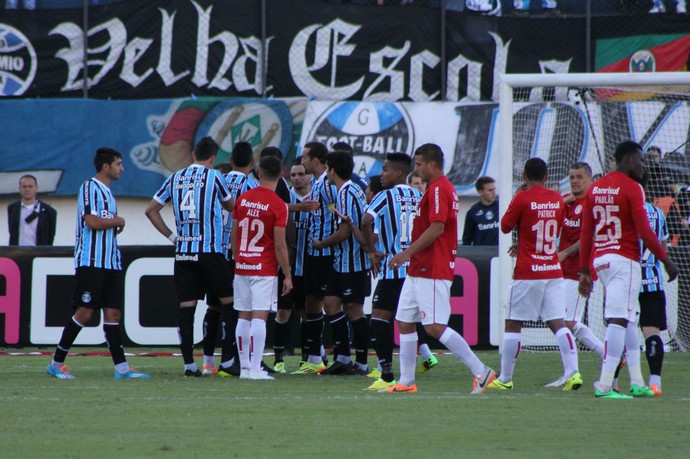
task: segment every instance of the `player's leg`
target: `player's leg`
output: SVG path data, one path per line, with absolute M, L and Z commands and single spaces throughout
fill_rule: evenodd
M 352 325 L 352 344 L 355 350 L 355 365 L 351 374 L 364 375 L 368 374 L 368 352 L 370 340 L 369 323 L 363 309 L 363 304 L 366 297 L 370 295 L 371 291 L 371 284 L 369 274 L 365 271 L 350 273 L 345 273 L 341 275 L 343 282 L 342 298 L 344 304 L 344 308 Z
M 381 390 L 395 383 L 393 367 L 394 327 L 392 320 L 396 311 L 404 281 L 404 279 L 380 279 L 377 284 L 372 303 L 371 328 L 374 336 L 375 348 L 379 365 L 381 369 L 381 377 L 367 389 L 374 390 Z
M 595 259 L 593 265 L 607 292 L 605 303 L 605 317 L 607 324 L 605 339 L 605 355 L 602 365 L 599 380 L 594 383 L 596 397 L 627 397 L 614 395 L 613 386 L 613 379 L 626 345 L 626 338 L 630 311 L 637 311 L 637 304 L 640 285 L 640 269 L 639 264 L 618 255 L 608 254 Z M 639 369 L 639 357 L 637 364 Z
M 270 312 L 276 312 L 278 296 L 278 276 L 248 276 L 250 281 L 251 291 L 251 320 L 249 332 L 249 342 L 251 342 L 249 379 L 273 380 L 273 377 L 269 376 L 267 372 L 262 369 L 262 358 L 265 347 L 266 339 L 266 321 Z
M 588 300 L 579 294 L 577 281 L 569 279 L 564 279 L 565 315 L 565 323 L 577 340 L 585 346 L 598 354 L 603 360 L 604 352 L 604 347 L 601 341 L 588 326 L 582 323 L 582 319 L 587 301 Z
M 650 374 L 648 386 L 653 393 L 658 396 L 662 395 L 661 377 L 661 373 L 664 357 L 664 344 L 661 338 L 661 332 L 667 328 L 666 307 L 665 291 L 658 291 L 656 292 L 645 292 L 641 293 L 639 298 L 640 308 L 640 317 L 639 321 L 645 341 L 645 354 L 650 370 Z
M 278 296 L 277 303 L 278 307 L 275 318 L 274 327 L 274 337 L 273 341 L 274 357 L 274 369 L 276 372 L 285 373 L 284 354 L 290 338 L 290 320 L 293 302 L 293 293 L 292 291 L 285 296 Z M 280 272 L 278 278 L 278 292 L 282 292 L 282 284 L 285 276 Z
M 321 354 L 324 319 L 323 309 L 324 305 L 324 295 L 328 281 L 328 274 L 332 268 L 332 257 L 320 257 L 307 256 L 304 265 L 305 318 L 303 324 L 306 346 L 302 353 L 307 352 L 307 359 L 294 374 L 307 374 L 318 373 L 324 369 Z
M 421 359 L 417 368 L 417 373 L 423 373 L 438 365 L 438 360 L 432 353 L 427 341 L 428 340 L 428 336 L 423 325 L 420 322 L 416 324 L 416 329 L 418 337 L 418 348 Z
M 408 276 L 403 283 L 395 319 L 398 325 L 400 336 L 400 352 L 399 357 L 400 375 L 397 385 L 388 388 L 389 391 L 402 391 L 417 392 L 415 381 L 415 368 L 417 349 L 417 336 L 415 324 L 421 320 L 421 316 L 416 291 L 416 278 Z
M 576 390 L 580 388 L 582 384 L 582 380 L 579 370 L 577 347 L 575 342 L 575 338 L 568 327 L 566 327 L 563 318 L 565 314 L 565 308 L 562 301 L 564 294 L 564 283 L 563 279 L 552 279 L 545 281 L 545 286 L 540 315 L 550 329 L 554 333 L 559 348 L 564 370 L 564 375 L 566 379 L 564 390 Z
M 63 330 L 62 334 L 55 351 L 52 361 L 48 366 L 46 370 L 49 376 L 61 379 L 76 379 L 70 372 L 65 364 L 66 357 L 71 347 L 84 326 L 91 318 L 93 314 L 95 305 L 95 299 L 100 298 L 101 288 L 101 284 L 95 278 L 95 268 L 85 267 L 80 267 L 76 269 L 75 278 L 75 289 L 73 295 L 72 304 L 76 311 L 69 320 Z
M 332 271 L 328 281 L 324 299 L 324 311 L 331 326 L 332 331 L 334 355 L 334 363 L 325 370 L 320 373 L 324 375 L 341 375 L 349 373 L 353 366 L 350 351 L 350 332 L 347 314 L 343 310 L 343 304 L 341 296 L 344 292 L 342 274 Z
M 461 335 L 447 325 L 450 317 L 450 290 L 452 282 L 448 280 L 430 279 L 419 278 L 414 280 L 417 285 L 416 292 L 421 317 L 421 321 L 429 335 L 437 339 L 455 355 L 464 365 L 468 367 L 474 376 L 472 394 L 480 394 L 484 392 L 487 386 L 495 377 L 495 373 L 478 358 Z
M 235 295 L 234 307 L 238 314 L 238 319 L 235 334 L 235 339 L 237 344 L 239 361 L 241 372 L 240 378 L 248 379 L 250 374 L 251 364 L 250 358 L 251 342 L 250 334 L 251 330 L 252 312 L 252 294 L 250 276 L 244 275 L 236 275 L 233 284 Z
M 240 372 L 239 359 L 237 348 L 235 344 L 235 335 L 238 317 L 238 313 L 234 308 L 234 262 L 226 260 L 221 254 L 203 255 L 205 262 L 205 276 L 208 280 L 209 300 L 208 304 L 219 312 L 220 324 L 210 324 L 206 327 L 209 335 L 205 334 L 204 345 L 204 367 L 201 374 L 207 375 L 214 373 L 215 361 L 213 357 L 217 335 L 217 329 L 221 329 L 221 355 L 220 364 L 217 370 L 218 375 L 222 377 L 239 376 Z

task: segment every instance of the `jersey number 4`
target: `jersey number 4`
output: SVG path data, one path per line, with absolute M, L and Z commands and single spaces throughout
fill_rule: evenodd
M 195 197 L 195 193 L 193 189 L 189 189 L 191 190 L 186 191 L 178 208 L 182 211 L 186 211 L 190 213 L 186 217 L 193 219 L 197 218 Z

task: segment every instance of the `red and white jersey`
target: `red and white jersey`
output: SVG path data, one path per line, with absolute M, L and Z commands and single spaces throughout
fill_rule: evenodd
M 419 204 L 412 228 L 412 243 L 419 239 L 422 234 L 430 227 L 432 222 L 440 222 L 444 224 L 444 232 L 429 246 L 412 256 L 407 271 L 408 276 L 436 279 L 454 280 L 454 266 L 457 250 L 457 216 L 459 205 L 454 187 L 445 175 L 430 183 Z
M 649 224 L 644 203 L 644 193 L 642 187 L 630 177 L 622 172 L 614 171 L 597 180 L 587 192 L 582 222 L 580 253 L 580 267 L 590 267 L 590 259 L 609 253 L 620 255 L 636 262 L 640 262 L 641 252 L 639 239 L 642 238 L 648 248 L 662 261 L 668 257 Z
M 581 223 L 586 197 L 586 195 L 574 201 L 565 204 L 563 223 L 561 231 L 560 242 L 558 251 L 560 252 L 570 247 L 580 241 Z M 575 253 L 560 262 L 563 273 L 563 277 L 567 279 L 578 280 L 579 276 L 580 266 L 579 253 Z
M 274 227 L 286 227 L 288 215 L 287 205 L 273 190 L 260 186 L 241 194 L 235 203 L 232 214 L 233 222 L 238 221 L 238 231 L 236 235 L 238 250 L 234 253 L 236 274 L 242 275 L 265 276 L 277 276 L 279 264 L 275 252 Z
M 514 196 L 507 211 L 501 220 L 501 229 L 502 233 L 508 233 L 517 227 L 518 255 L 514 273 L 514 280 L 550 279 L 562 277 L 562 270 L 557 256 L 558 248 L 558 239 L 562 225 L 564 204 L 559 193 L 540 186 L 532 186 L 526 190 L 520 191 Z

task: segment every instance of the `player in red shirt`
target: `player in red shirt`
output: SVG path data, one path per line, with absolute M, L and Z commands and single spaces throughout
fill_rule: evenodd
M 565 382 L 562 390 L 577 390 L 583 383 L 578 367 L 577 351 L 574 338 L 564 322 L 565 308 L 563 302 L 563 276 L 557 252 L 557 247 L 563 216 L 564 203 L 559 193 L 543 187 L 547 177 L 547 165 L 541 158 L 531 158 L 525 162 L 523 173 L 524 184 L 515 195 L 501 221 L 501 231 L 508 234 L 517 227 L 518 254 L 510 293 L 501 358 L 501 370 L 498 378 L 489 385 L 488 389 L 509 390 L 513 388 L 512 375 L 520 351 L 522 322 L 542 319 L 556 336 L 564 368 Z
M 236 336 L 239 353 L 241 370 L 240 379 L 274 379 L 261 369 L 261 361 L 266 339 L 266 322 L 269 312 L 275 312 L 277 304 L 278 274 L 279 265 L 285 275 L 283 283 L 282 295 L 287 294 L 292 288 L 292 281 L 286 241 L 286 228 L 288 216 L 287 204 L 275 193 L 276 184 L 281 178 L 281 160 L 271 156 L 260 158 L 259 167 L 260 186 L 246 192 L 239 197 L 233 209 L 231 238 L 232 252 L 235 256 L 234 305 L 239 314 L 236 332 Z
M 653 397 L 654 393 L 645 385 L 641 372 L 639 343 L 636 326 L 640 310 L 638 300 L 641 281 L 640 256 L 640 237 L 644 242 L 646 247 L 663 263 L 671 282 L 678 275 L 678 268 L 669 258 L 649 224 L 644 204 L 644 193 L 637 180 L 642 178 L 644 171 L 642 146 L 632 141 L 625 141 L 616 146 L 615 155 L 616 169 L 595 182 L 587 193 L 580 242 L 580 267 L 579 292 L 588 298 L 592 288 L 592 280 L 589 267 L 591 263 L 606 289 L 604 316 L 608 321 L 605 340 L 605 353 L 599 381 L 594 383 L 596 398 L 631 398 L 612 390 L 612 384 L 615 371 L 625 349 L 631 382 L 631 395 L 635 397 Z
M 577 162 L 570 166 L 569 178 L 571 193 L 563 197 L 565 205 L 563 225 L 561 231 L 558 256 L 560 261 L 564 279 L 565 309 L 565 323 L 575 337 L 585 346 L 598 354 L 603 360 L 604 352 L 603 344 L 587 325 L 581 322 L 587 299 L 581 296 L 578 291 L 579 269 L 579 255 L 581 222 L 587 191 L 593 182 L 591 167 L 585 162 Z M 565 374 L 555 381 L 545 387 L 563 387 L 566 381 Z
M 454 276 L 454 265 L 458 243 L 457 236 L 457 214 L 459 206 L 454 187 L 444 174 L 443 167 L 444 156 L 439 146 L 432 144 L 425 144 L 416 149 L 414 156 L 415 166 L 424 181 L 428 182 L 428 187 L 419 204 L 412 231 L 412 243 L 408 248 L 392 257 L 387 266 L 396 269 L 409 261 L 406 278 L 401 292 L 396 318 L 400 332 L 400 376 L 399 383 L 386 389 L 390 392 L 417 392 L 414 376 L 417 348 L 416 322 L 421 321 L 429 335 L 437 339 L 471 370 L 474 376 L 472 394 L 482 394 L 495 376 L 495 372 L 480 361 L 460 334 L 447 326 L 450 315 L 450 289 Z

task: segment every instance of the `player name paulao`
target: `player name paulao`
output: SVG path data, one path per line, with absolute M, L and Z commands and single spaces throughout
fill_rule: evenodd
M 534 272 L 555 271 L 561 269 L 560 264 L 553 264 L 549 265 L 539 264 L 537 265 L 533 264 L 532 266 L 531 264 L 531 270 Z
M 257 265 L 239 262 L 237 263 L 236 264 L 236 269 L 242 270 L 255 271 L 260 271 L 262 268 L 262 263 L 255 264 Z

